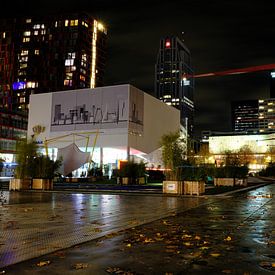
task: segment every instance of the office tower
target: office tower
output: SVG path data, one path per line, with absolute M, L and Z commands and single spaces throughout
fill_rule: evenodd
M 232 127 L 232 131 L 237 132 L 249 132 L 253 133 L 253 132 L 257 133 L 259 129 L 259 105 L 258 100 L 244 100 L 240 101 L 235 101 L 231 102 L 231 107 Z
M 41 93 L 84 88 L 91 88 L 103 86 L 103 79 L 105 66 L 106 50 L 106 40 L 107 32 L 105 27 L 99 22 L 86 14 L 61 14 L 63 15 L 37 16 L 4 20 L 0 25 L 0 76 L 1 106 L 14 111 L 19 110 L 26 111 L 29 103 L 29 95 L 32 93 Z
M 193 70 L 191 66 L 191 61 L 190 52 L 181 39 L 174 36 L 168 36 L 160 40 L 160 45 L 155 68 L 155 96 L 167 104 L 175 107 L 181 111 L 181 123 L 186 129 L 187 127 L 188 136 L 193 136 L 194 119 L 194 102 L 193 98 L 194 82 L 192 77 L 193 73 Z

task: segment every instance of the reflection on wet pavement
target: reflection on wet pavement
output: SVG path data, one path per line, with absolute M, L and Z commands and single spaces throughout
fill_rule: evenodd
M 172 214 L 172 213 L 195 207 L 202 203 L 206 203 L 204 198 L 186 198 L 154 196 L 103 195 L 93 194 L 67 194 L 47 192 L 3 192 L 1 200 L 6 202 L 0 208 L 0 267 L 8 265 L 45 254 L 50 252 L 94 239 L 116 231 L 128 228 L 155 220 Z

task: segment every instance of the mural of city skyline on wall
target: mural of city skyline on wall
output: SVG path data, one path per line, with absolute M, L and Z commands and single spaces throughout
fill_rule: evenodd
M 143 131 L 143 122 L 144 100 L 143 93 L 132 89 L 129 95 L 128 89 L 116 89 L 81 90 L 53 93 L 52 100 L 51 131 L 64 131 L 81 130 L 106 129 L 125 128 L 129 127 L 131 130 L 139 133 Z

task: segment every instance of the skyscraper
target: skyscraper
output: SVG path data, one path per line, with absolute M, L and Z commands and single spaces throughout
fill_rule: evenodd
M 155 96 L 167 104 L 175 107 L 181 111 L 181 124 L 187 128 L 188 135 L 192 137 L 193 136 L 194 118 L 194 101 L 193 97 L 194 83 L 193 78 L 189 77 L 193 75 L 193 70 L 191 64 L 191 59 L 190 52 L 181 39 L 174 36 L 166 36 L 168 37 L 161 38 L 159 51 L 157 56 L 157 60 L 155 68 Z
M 249 132 L 253 133 L 253 132 L 257 133 L 259 130 L 259 105 L 258 100 L 244 100 L 240 101 L 235 101 L 231 102 L 232 127 L 233 132 Z
M 86 14 L 70 14 L 66 15 L 54 15 L 42 17 L 32 17 L 4 20 L 0 26 L 0 90 L 1 96 L 0 107 L 12 110 L 27 110 L 29 101 L 29 95 L 32 93 L 40 93 L 83 88 L 91 88 L 103 86 L 103 79 L 105 66 L 106 52 L 106 40 L 107 32 L 105 27 L 99 22 Z

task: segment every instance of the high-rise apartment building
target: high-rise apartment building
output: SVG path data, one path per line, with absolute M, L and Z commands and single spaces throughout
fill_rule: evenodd
M 257 133 L 259 129 L 259 105 L 258 100 L 243 100 L 241 101 L 235 101 L 231 102 L 232 127 L 232 131 L 237 132 L 246 132 Z
M 91 88 L 103 86 L 103 79 L 105 66 L 106 52 L 106 40 L 107 32 L 103 24 L 86 14 L 71 14 L 67 15 L 57 15 L 10 19 L 11 20 L 4 20 L 0 25 L 0 104 L 2 108 L 7 108 L 14 111 L 19 110 L 27 110 L 29 101 L 29 95 L 32 93 L 40 93 L 83 88 Z
M 181 39 L 175 36 L 170 36 L 161 39 L 159 51 L 157 56 L 157 60 L 155 68 L 155 96 L 167 104 L 175 107 L 181 111 L 181 123 L 187 130 L 189 136 L 193 136 L 194 118 L 194 101 L 193 97 L 194 81 L 192 77 L 193 71 L 191 64 L 191 59 L 190 52 Z

